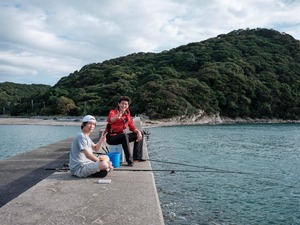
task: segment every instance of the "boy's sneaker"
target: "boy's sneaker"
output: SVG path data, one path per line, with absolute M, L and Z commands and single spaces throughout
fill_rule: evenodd
M 108 172 L 107 170 L 100 170 L 100 171 L 91 175 L 93 177 L 103 178 L 107 176 Z

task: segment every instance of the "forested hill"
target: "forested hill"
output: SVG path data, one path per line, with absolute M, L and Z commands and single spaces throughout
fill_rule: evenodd
M 2 115 L 4 114 L 17 115 L 21 115 L 27 113 L 28 109 L 32 109 L 34 105 L 38 107 L 44 105 L 44 102 L 40 103 L 40 102 L 32 101 L 39 98 L 47 91 L 52 87 L 50 85 L 36 84 L 21 84 L 10 82 L 4 82 L 0 84 L 0 104 Z
M 153 118 L 163 118 L 197 113 L 200 108 L 208 113 L 220 112 L 222 116 L 235 117 L 300 119 L 300 42 L 287 34 L 268 29 L 250 29 L 248 30 L 237 30 L 200 42 L 192 43 L 159 53 L 138 53 L 102 62 L 84 66 L 80 71 L 76 71 L 68 76 L 61 79 L 54 87 L 67 91 L 67 97 L 72 99 L 77 104 L 87 102 L 90 113 L 98 115 L 106 115 L 109 108 L 115 105 L 117 95 L 129 95 L 133 101 L 131 108 L 134 113 L 143 113 Z
M 127 95 L 131 97 L 133 103 L 131 107 L 132 114 L 144 114 L 153 119 L 195 114 L 202 110 L 209 114 L 220 113 L 221 116 L 236 117 L 267 118 L 300 119 L 300 42 L 289 35 L 274 30 L 258 28 L 258 29 L 237 30 L 200 42 L 192 43 L 159 53 L 137 53 L 122 57 L 84 66 L 80 71 L 75 71 L 68 76 L 64 77 L 43 96 L 49 108 L 38 113 L 80 115 L 87 113 L 98 115 L 107 115 L 109 109 L 116 106 L 116 97 L 120 95 Z M 57 99 L 66 106 L 64 110 L 57 111 Z

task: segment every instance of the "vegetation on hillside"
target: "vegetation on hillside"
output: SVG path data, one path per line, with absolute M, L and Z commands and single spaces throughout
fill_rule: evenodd
M 258 29 L 237 30 L 200 42 L 192 43 L 159 53 L 135 53 L 127 56 L 87 65 L 82 68 L 59 80 L 57 84 L 47 90 L 36 100 L 45 102 L 45 106 L 36 109 L 35 113 L 47 115 L 82 115 L 88 113 L 95 115 L 107 115 L 109 110 L 116 106 L 116 98 L 121 95 L 127 95 L 131 97 L 133 103 L 131 107 L 132 114 L 144 114 L 152 118 L 168 118 L 177 116 L 197 114 L 199 110 L 203 110 L 208 114 L 220 113 L 221 116 L 234 117 L 300 119 L 300 42 L 287 34 L 278 32 L 274 30 L 258 28 Z
M 18 84 L 10 82 L 4 82 L 0 84 L 0 105 L 2 113 L 0 115 L 26 115 L 32 113 L 34 113 L 45 105 L 45 100 L 40 98 L 43 94 L 51 88 L 51 85 L 31 84 L 32 85 L 24 84 Z

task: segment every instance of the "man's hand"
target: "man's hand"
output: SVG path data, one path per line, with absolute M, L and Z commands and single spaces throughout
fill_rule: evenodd
M 139 130 L 137 133 L 137 142 L 142 140 L 143 138 L 142 134 Z

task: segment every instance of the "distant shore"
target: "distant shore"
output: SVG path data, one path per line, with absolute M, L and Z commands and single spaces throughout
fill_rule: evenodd
M 75 120 L 59 119 L 49 119 L 31 118 L 19 118 L 11 117 L 7 117 L 5 118 L 0 118 L 0 125 L 42 125 L 61 126 L 76 126 L 80 127 L 81 123 L 81 121 L 80 120 L 76 121 Z
M 266 119 L 232 119 L 226 118 L 218 121 L 212 120 L 206 118 L 206 119 L 195 121 L 186 121 L 166 120 L 151 120 L 143 121 L 143 127 L 157 127 L 166 126 L 189 125 L 196 125 L 217 124 L 235 124 L 258 123 L 300 123 L 300 120 L 288 120 L 272 119 L 274 120 Z M 0 117 L 0 125 L 40 125 L 63 126 L 76 126 L 80 127 L 81 123 L 81 119 L 68 119 L 60 118 L 56 119 L 50 118 L 28 118 L 6 117 Z M 104 120 L 98 121 L 97 124 L 99 126 L 106 126 L 106 121 Z

